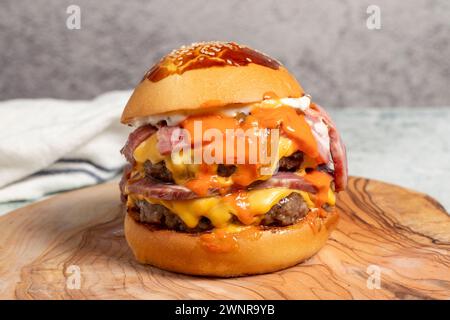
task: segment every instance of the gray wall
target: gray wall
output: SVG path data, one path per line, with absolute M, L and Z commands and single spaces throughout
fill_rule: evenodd
M 250 45 L 279 59 L 295 74 L 306 90 L 318 101 L 327 106 L 403 106 L 450 105 L 450 0 L 424 0 L 402 1 L 398 0 L 294 1 L 133 1 L 42 0 L 34 1 L 1 0 L 0 21 L 0 100 L 22 97 L 51 97 L 77 99 L 90 98 L 104 91 L 133 87 L 152 63 L 171 49 L 182 44 L 203 40 L 232 40 Z M 67 30 L 66 25 L 66 8 L 70 3 L 81 6 L 81 30 Z M 367 7 L 370 3 L 381 7 L 381 30 L 366 29 Z

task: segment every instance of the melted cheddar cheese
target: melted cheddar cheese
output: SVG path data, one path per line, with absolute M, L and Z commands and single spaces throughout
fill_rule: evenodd
M 280 103 L 261 103 L 252 109 L 252 114 L 246 117 L 264 128 L 272 128 L 281 125 L 286 135 L 280 135 L 275 157 L 278 161 L 266 165 L 265 172 L 261 174 L 261 165 L 243 164 L 237 164 L 236 172 L 229 177 L 221 177 L 217 175 L 217 165 L 193 164 L 193 150 L 185 154 L 172 154 L 164 156 L 159 153 L 157 145 L 157 134 L 153 134 L 136 148 L 133 155 L 137 163 L 134 170 L 140 178 L 144 176 L 143 162 L 150 160 L 153 164 L 164 161 L 176 184 L 185 186 L 203 197 L 191 200 L 164 200 L 144 197 L 136 194 L 130 194 L 128 198 L 128 206 L 132 206 L 135 200 L 145 200 L 153 204 L 161 204 L 180 217 L 183 222 L 190 228 L 196 227 L 202 217 L 207 217 L 215 228 L 226 228 L 231 226 L 230 221 L 233 216 L 237 217 L 242 224 L 247 225 L 257 224 L 268 211 L 282 199 L 294 192 L 300 194 L 310 209 L 320 208 L 324 203 L 334 207 L 336 201 L 334 192 L 330 186 L 332 177 L 325 173 L 317 171 L 306 173 L 306 168 L 316 168 L 322 161 L 318 155 L 317 146 L 310 129 L 302 115 Z M 278 162 L 281 158 L 290 156 L 298 150 L 303 151 L 304 155 L 302 164 L 297 173 L 313 184 L 319 191 L 315 194 L 310 194 L 306 192 L 284 188 L 276 188 L 247 191 L 243 190 L 237 193 L 227 194 L 227 189 L 233 185 L 246 186 L 256 180 L 265 180 L 271 177 L 277 168 Z M 208 115 L 189 118 L 183 121 L 184 128 L 190 131 L 194 120 L 203 120 L 203 129 L 218 126 L 223 129 L 239 126 L 234 118 L 227 117 L 223 118 L 219 115 Z M 210 187 L 218 189 L 223 196 L 206 197 Z M 182 157 L 177 159 L 171 157 Z
M 246 202 L 245 217 L 243 212 L 239 212 L 231 200 L 229 202 L 227 197 L 213 197 L 199 198 L 191 200 L 166 200 L 147 198 L 140 195 L 130 195 L 131 201 L 139 199 L 144 199 L 153 204 L 160 204 L 179 216 L 188 227 L 192 228 L 196 227 L 201 217 L 207 217 L 216 228 L 226 227 L 229 221 L 233 215 L 239 218 L 242 223 L 248 225 L 253 224 L 258 222 L 260 218 L 282 199 L 294 192 L 300 194 L 311 209 L 315 206 L 306 192 L 284 188 L 273 188 L 271 189 L 254 190 L 246 192 L 245 199 L 242 200 Z
M 148 160 L 155 164 L 161 161 L 165 161 L 165 165 L 172 174 L 175 182 L 180 185 L 184 185 L 188 180 L 196 176 L 200 165 L 196 164 L 189 164 L 190 161 L 185 161 L 179 158 L 183 157 L 187 160 L 192 155 L 180 153 L 181 154 L 174 153 L 171 155 L 162 156 L 159 152 L 157 146 L 157 135 L 153 134 L 139 145 L 134 151 L 133 155 L 138 165 L 135 169 L 139 170 L 143 170 L 143 166 L 138 166 Z M 173 161 L 171 156 L 178 158 Z
M 245 201 L 246 205 L 245 209 L 241 213 L 235 206 L 232 201 L 228 201 L 227 197 L 209 197 L 190 200 L 166 200 L 147 198 L 140 195 L 130 195 L 129 200 L 129 206 L 137 199 L 143 199 L 153 204 L 160 204 L 179 216 L 188 227 L 192 228 L 196 227 L 202 217 L 208 218 L 215 228 L 223 228 L 229 226 L 229 221 L 234 214 L 244 225 L 251 225 L 259 222 L 263 215 L 282 199 L 294 192 L 300 194 L 307 204 L 309 208 L 314 208 L 315 206 L 308 193 L 302 191 L 283 188 L 273 188 L 271 189 L 253 190 L 246 193 L 246 197 Z M 335 199 L 334 194 L 331 190 L 327 203 L 333 206 Z

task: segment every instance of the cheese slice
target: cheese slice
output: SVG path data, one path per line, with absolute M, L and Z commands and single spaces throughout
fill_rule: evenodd
M 135 160 L 139 163 L 143 163 L 149 159 L 152 163 L 157 163 L 165 159 L 166 157 L 160 154 L 157 148 L 157 134 L 153 134 L 148 138 L 141 143 L 134 151 L 133 155 Z
M 189 164 L 193 161 L 188 161 L 192 154 L 174 153 L 173 157 L 183 157 L 184 159 L 175 159 L 178 161 L 173 161 L 171 155 L 167 155 L 165 156 L 160 154 L 157 147 L 157 135 L 155 133 L 144 141 L 135 149 L 133 154 L 134 158 L 138 164 L 142 164 L 148 160 L 155 164 L 164 160 L 166 166 L 171 173 L 174 180 L 177 184 L 182 185 L 188 180 L 194 177 L 199 168 L 199 164 Z M 137 169 L 143 170 L 143 166 L 137 166 Z

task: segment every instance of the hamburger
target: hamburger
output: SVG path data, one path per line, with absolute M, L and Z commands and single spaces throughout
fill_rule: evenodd
M 121 196 L 126 212 L 124 225 L 126 239 L 137 260 L 166 270 L 187 274 L 226 277 L 272 272 L 295 265 L 311 257 L 323 247 L 338 220 L 336 208 L 336 193 L 345 189 L 347 181 L 347 164 L 345 147 L 333 122 L 324 109 L 312 101 L 297 81 L 280 62 L 249 47 L 230 42 L 205 42 L 182 47 L 165 56 L 148 71 L 135 89 L 122 114 L 121 122 L 135 127 L 122 150 L 127 162 L 120 184 Z

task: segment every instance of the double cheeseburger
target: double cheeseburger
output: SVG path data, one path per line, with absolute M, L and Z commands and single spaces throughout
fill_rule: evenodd
M 125 225 L 125 236 L 137 260 L 163 269 L 188 274 L 227 277 L 271 272 L 292 266 L 314 255 L 325 243 L 339 218 L 335 207 L 336 193 L 345 189 L 347 181 L 347 168 L 345 148 L 334 124 L 327 113 L 306 94 L 298 82 L 278 61 L 248 47 L 234 43 L 220 42 L 207 42 L 184 46 L 164 57 L 147 72 L 127 103 L 121 119 L 122 123 L 136 127 L 121 151 L 128 161 L 120 184 L 122 199 L 126 208 Z M 230 132 L 241 139 L 224 142 Z M 256 145 L 254 137 L 265 138 L 267 143 Z M 257 132 L 252 138 L 241 132 Z

